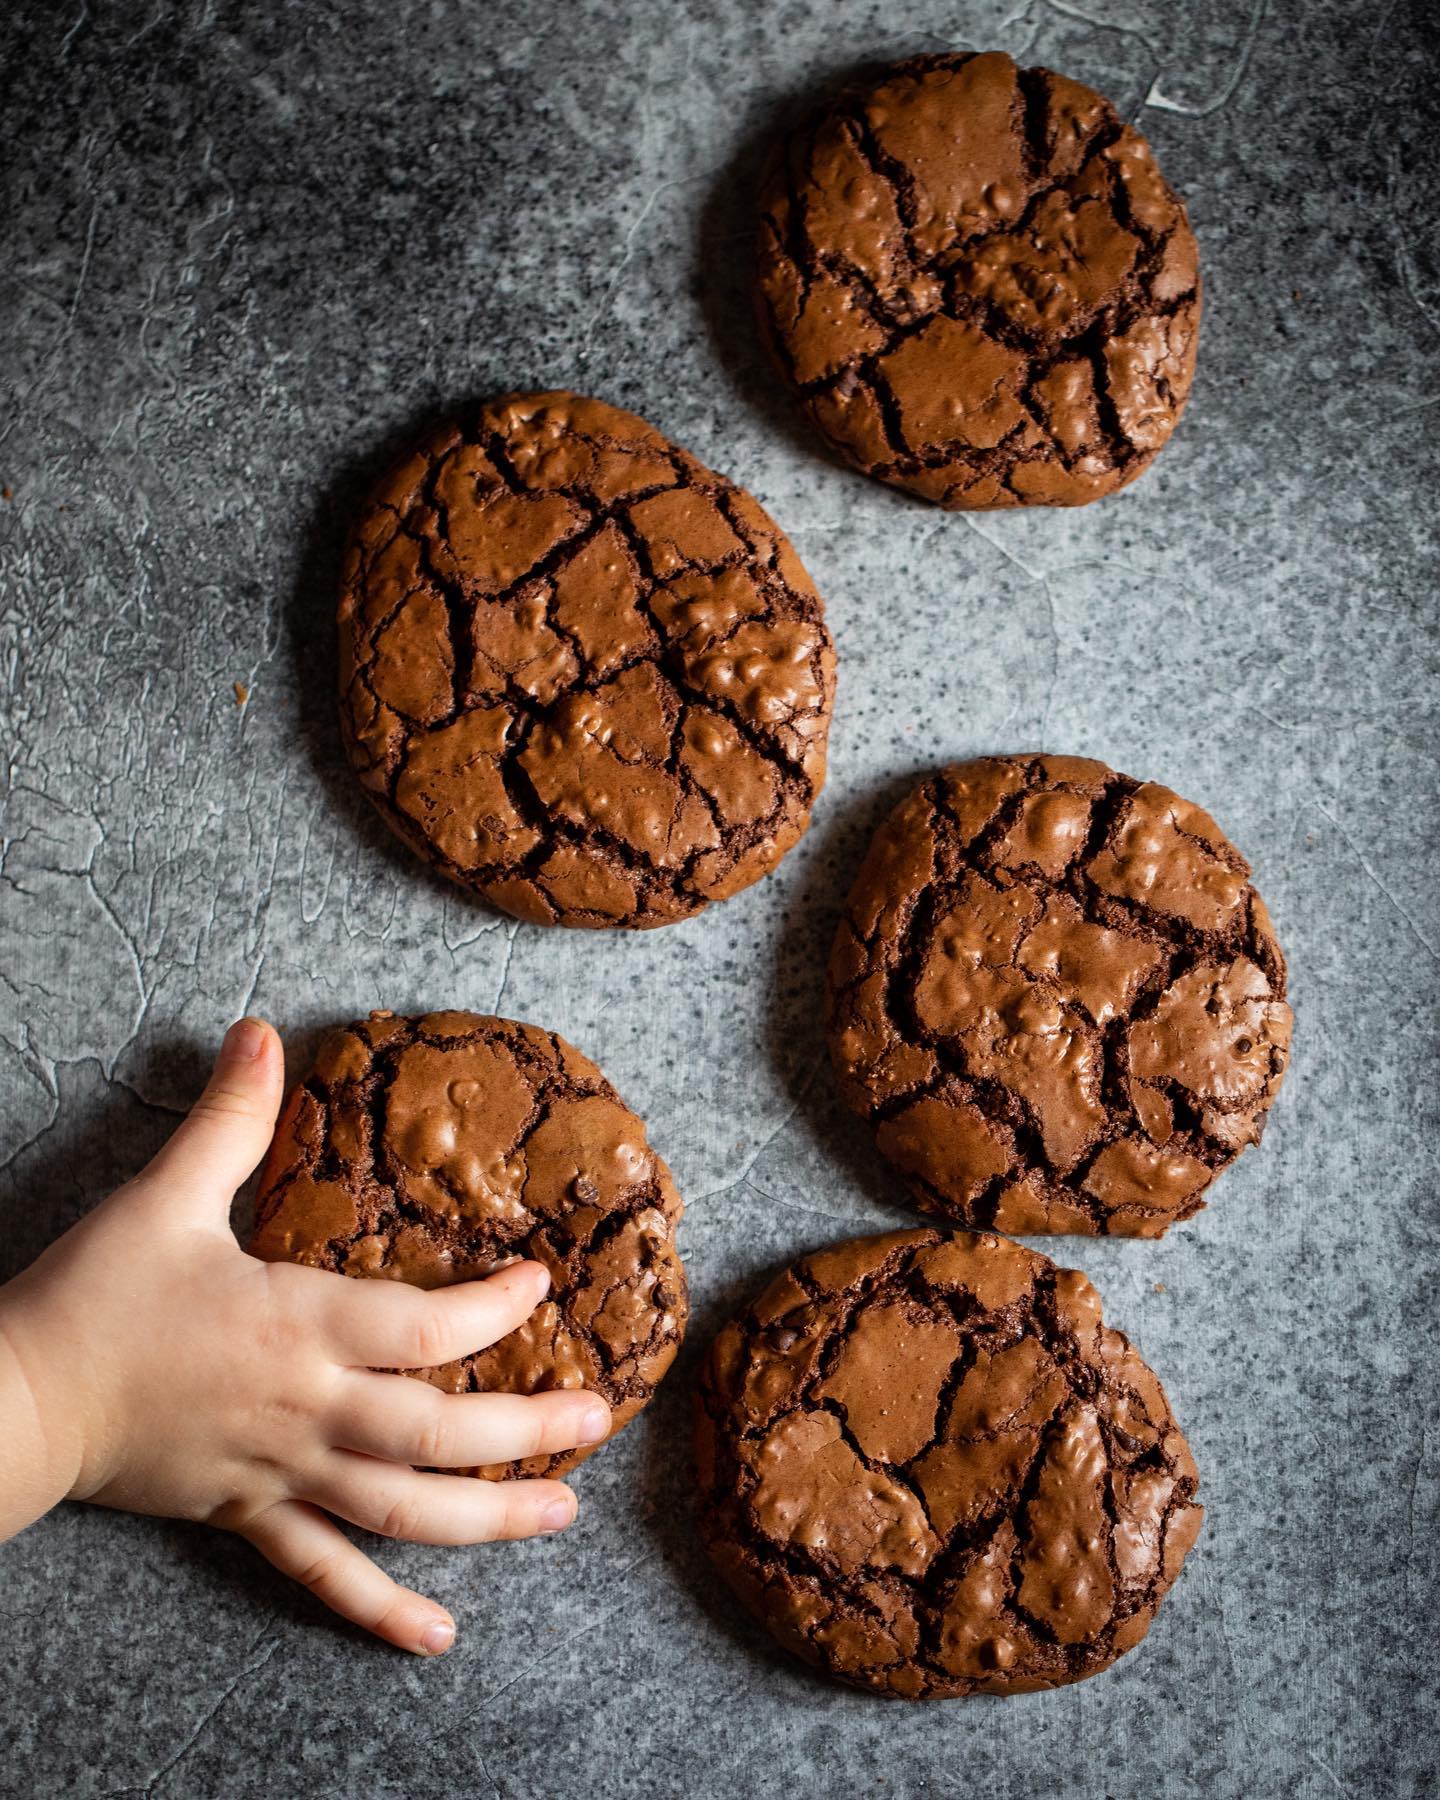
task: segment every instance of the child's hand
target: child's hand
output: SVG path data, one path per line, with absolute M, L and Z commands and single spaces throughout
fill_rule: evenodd
M 131 1510 L 206 1521 L 243 1534 L 273 1563 L 347 1618 L 406 1650 L 438 1654 L 453 1641 L 454 1624 L 439 1605 L 393 1583 L 320 1509 L 385 1535 L 444 1545 L 529 1536 L 566 1527 L 576 1514 L 573 1493 L 560 1481 L 489 1481 L 412 1469 L 477 1466 L 600 1441 L 609 1427 L 607 1404 L 595 1393 L 445 1395 L 429 1384 L 375 1369 L 436 1365 L 489 1345 L 520 1325 L 546 1292 L 548 1276 L 537 1263 L 518 1263 L 487 1279 L 433 1292 L 252 1259 L 239 1248 L 228 1225 L 232 1195 L 266 1151 L 282 1091 L 282 1053 L 273 1028 L 244 1019 L 230 1029 L 205 1094 L 154 1161 L 59 1240 L 0 1295 L 0 1538 L 20 1529 L 65 1495 Z

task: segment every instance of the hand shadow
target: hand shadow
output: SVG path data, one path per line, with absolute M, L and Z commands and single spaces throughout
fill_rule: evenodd
M 133 1085 L 106 1076 L 97 1059 L 59 1065 L 57 1106 L 54 1121 L 0 1171 L 0 1284 L 14 1278 L 106 1196 L 144 1170 L 179 1125 L 185 1112 L 141 1099 L 142 1091 L 182 1092 L 198 1097 L 210 1073 L 217 1045 L 185 1040 L 150 1047 Z M 231 1225 L 242 1245 L 251 1233 L 256 1175 L 240 1187 L 231 1208 Z
M 13 1158 L 0 1175 L 0 1284 L 18 1274 L 105 1196 L 138 1173 L 159 1150 L 183 1116 L 179 1112 L 143 1100 L 135 1088 L 106 1076 L 98 1059 L 58 1064 L 56 1110 L 52 1123 Z M 159 1082 L 161 1092 L 177 1088 L 199 1094 L 210 1069 L 214 1048 L 183 1041 L 153 1048 L 137 1078 L 141 1090 Z

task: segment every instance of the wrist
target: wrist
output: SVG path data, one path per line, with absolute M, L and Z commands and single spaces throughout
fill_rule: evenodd
M 0 1539 L 10 1536 L 42 1516 L 74 1490 L 85 1461 L 84 1433 L 75 1411 L 59 1402 L 56 1381 L 47 1379 L 43 1321 L 33 1300 L 13 1293 L 16 1283 L 0 1293 L 0 1437 L 6 1441 L 6 1454 L 0 1476 Z

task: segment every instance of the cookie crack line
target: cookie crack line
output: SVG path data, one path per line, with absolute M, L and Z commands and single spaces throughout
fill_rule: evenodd
M 1006 55 L 936 55 L 902 63 L 832 103 L 774 154 L 762 185 L 756 283 L 761 330 L 780 373 L 824 439 L 860 470 L 950 508 L 1087 503 L 1135 480 L 1168 440 L 1189 396 L 1201 302 L 1197 251 L 1183 207 L 1162 178 L 1144 141 L 1101 96 L 1045 69 L 1019 70 Z
M 1211 1181 L 1261 1135 L 1288 1061 L 1291 1021 L 1282 955 L 1245 860 L 1205 813 L 1156 783 L 1142 783 L 1086 758 L 986 757 L 925 780 L 879 829 L 843 912 L 829 967 L 829 1047 L 847 1104 L 871 1121 L 880 1150 L 900 1169 L 922 1207 L 1002 1231 L 1158 1234 L 1200 1209 Z
M 1133 324 L 1146 305 L 1138 278 L 1131 277 L 1117 293 L 1083 310 L 1060 331 L 1026 326 L 985 295 L 968 293 L 954 283 L 964 264 L 957 265 L 957 252 L 978 249 L 988 237 L 1002 233 L 1033 239 L 1036 216 L 1049 200 L 1072 191 L 1073 181 L 1067 178 L 1033 188 L 1020 219 L 982 228 L 930 257 L 912 257 L 912 275 L 929 275 L 947 288 L 943 303 L 917 315 L 908 305 L 897 318 L 870 274 L 839 256 L 815 251 L 810 277 L 840 274 L 861 298 L 871 320 L 888 328 L 891 334 L 885 344 L 847 365 L 868 374 L 907 339 L 921 331 L 938 316 L 976 317 L 999 342 L 1036 358 L 1042 375 L 1105 316 Z M 1087 153 L 1087 159 L 1100 156 L 1120 141 L 1125 131 L 1118 120 L 1098 132 Z M 1107 199 L 1118 212 L 1125 203 L 1123 186 L 1111 165 L 1107 172 Z M 791 375 L 802 394 L 833 388 L 842 371 L 805 382 Z M 1149 256 L 1164 248 L 1165 239 L 1155 241 L 1144 228 L 1132 223 L 1127 211 L 1127 229 L 1145 244 Z M 1172 310 L 1195 297 L 1194 287 L 1166 302 L 1148 302 Z
M 328 1037 L 312 1069 L 288 1098 L 261 1175 L 251 1252 L 267 1260 L 296 1261 L 357 1277 L 401 1279 L 428 1288 L 481 1277 L 507 1258 L 531 1256 L 550 1271 L 550 1291 L 530 1319 L 504 1340 L 439 1369 L 403 1371 L 453 1392 L 590 1387 L 608 1399 L 616 1431 L 647 1403 L 683 1339 L 688 1307 L 686 1278 L 674 1238 L 682 1207 L 667 1169 L 647 1143 L 643 1125 L 594 1066 L 552 1032 L 487 1016 L 453 1011 L 410 1018 L 381 1011 Z M 494 1478 L 565 1473 L 591 1452 L 577 1449 L 475 1472 Z
M 685 917 L 748 886 L 774 866 L 802 834 L 823 781 L 836 664 L 820 598 L 786 539 L 753 499 L 628 413 L 572 394 L 517 395 L 485 405 L 462 426 L 441 427 L 383 481 L 355 526 L 340 585 L 341 685 L 345 742 L 360 779 L 394 832 L 445 875 L 517 916 L 537 923 L 645 927 Z
M 907 1698 L 1029 1691 L 1095 1675 L 1143 1638 L 1200 1527 L 1196 1469 L 1158 1382 L 1121 1334 L 1104 1325 L 1097 1296 L 1083 1276 L 994 1235 L 924 1229 L 830 1246 L 791 1266 L 716 1336 L 702 1372 L 696 1422 L 702 1537 L 720 1572 L 780 1642 L 842 1681 Z

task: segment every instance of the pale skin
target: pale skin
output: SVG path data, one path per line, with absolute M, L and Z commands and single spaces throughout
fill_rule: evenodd
M 78 1223 L 0 1293 L 0 1539 L 17 1533 L 64 1498 L 212 1524 L 237 1533 L 338 1614 L 402 1649 L 429 1656 L 450 1648 L 455 1622 L 439 1604 L 397 1584 L 336 1525 L 334 1516 L 383 1535 L 445 1546 L 562 1531 L 576 1516 L 574 1493 L 556 1480 L 490 1481 L 418 1470 L 480 1466 L 599 1442 L 611 1423 L 605 1400 L 590 1392 L 452 1395 L 389 1370 L 437 1365 L 490 1345 L 519 1326 L 547 1292 L 548 1275 L 537 1262 L 518 1262 L 485 1279 L 434 1292 L 254 1259 L 240 1249 L 228 1224 L 232 1198 L 267 1149 L 284 1086 L 281 1043 L 269 1024 L 245 1018 L 229 1030 L 205 1092 L 154 1161 Z

